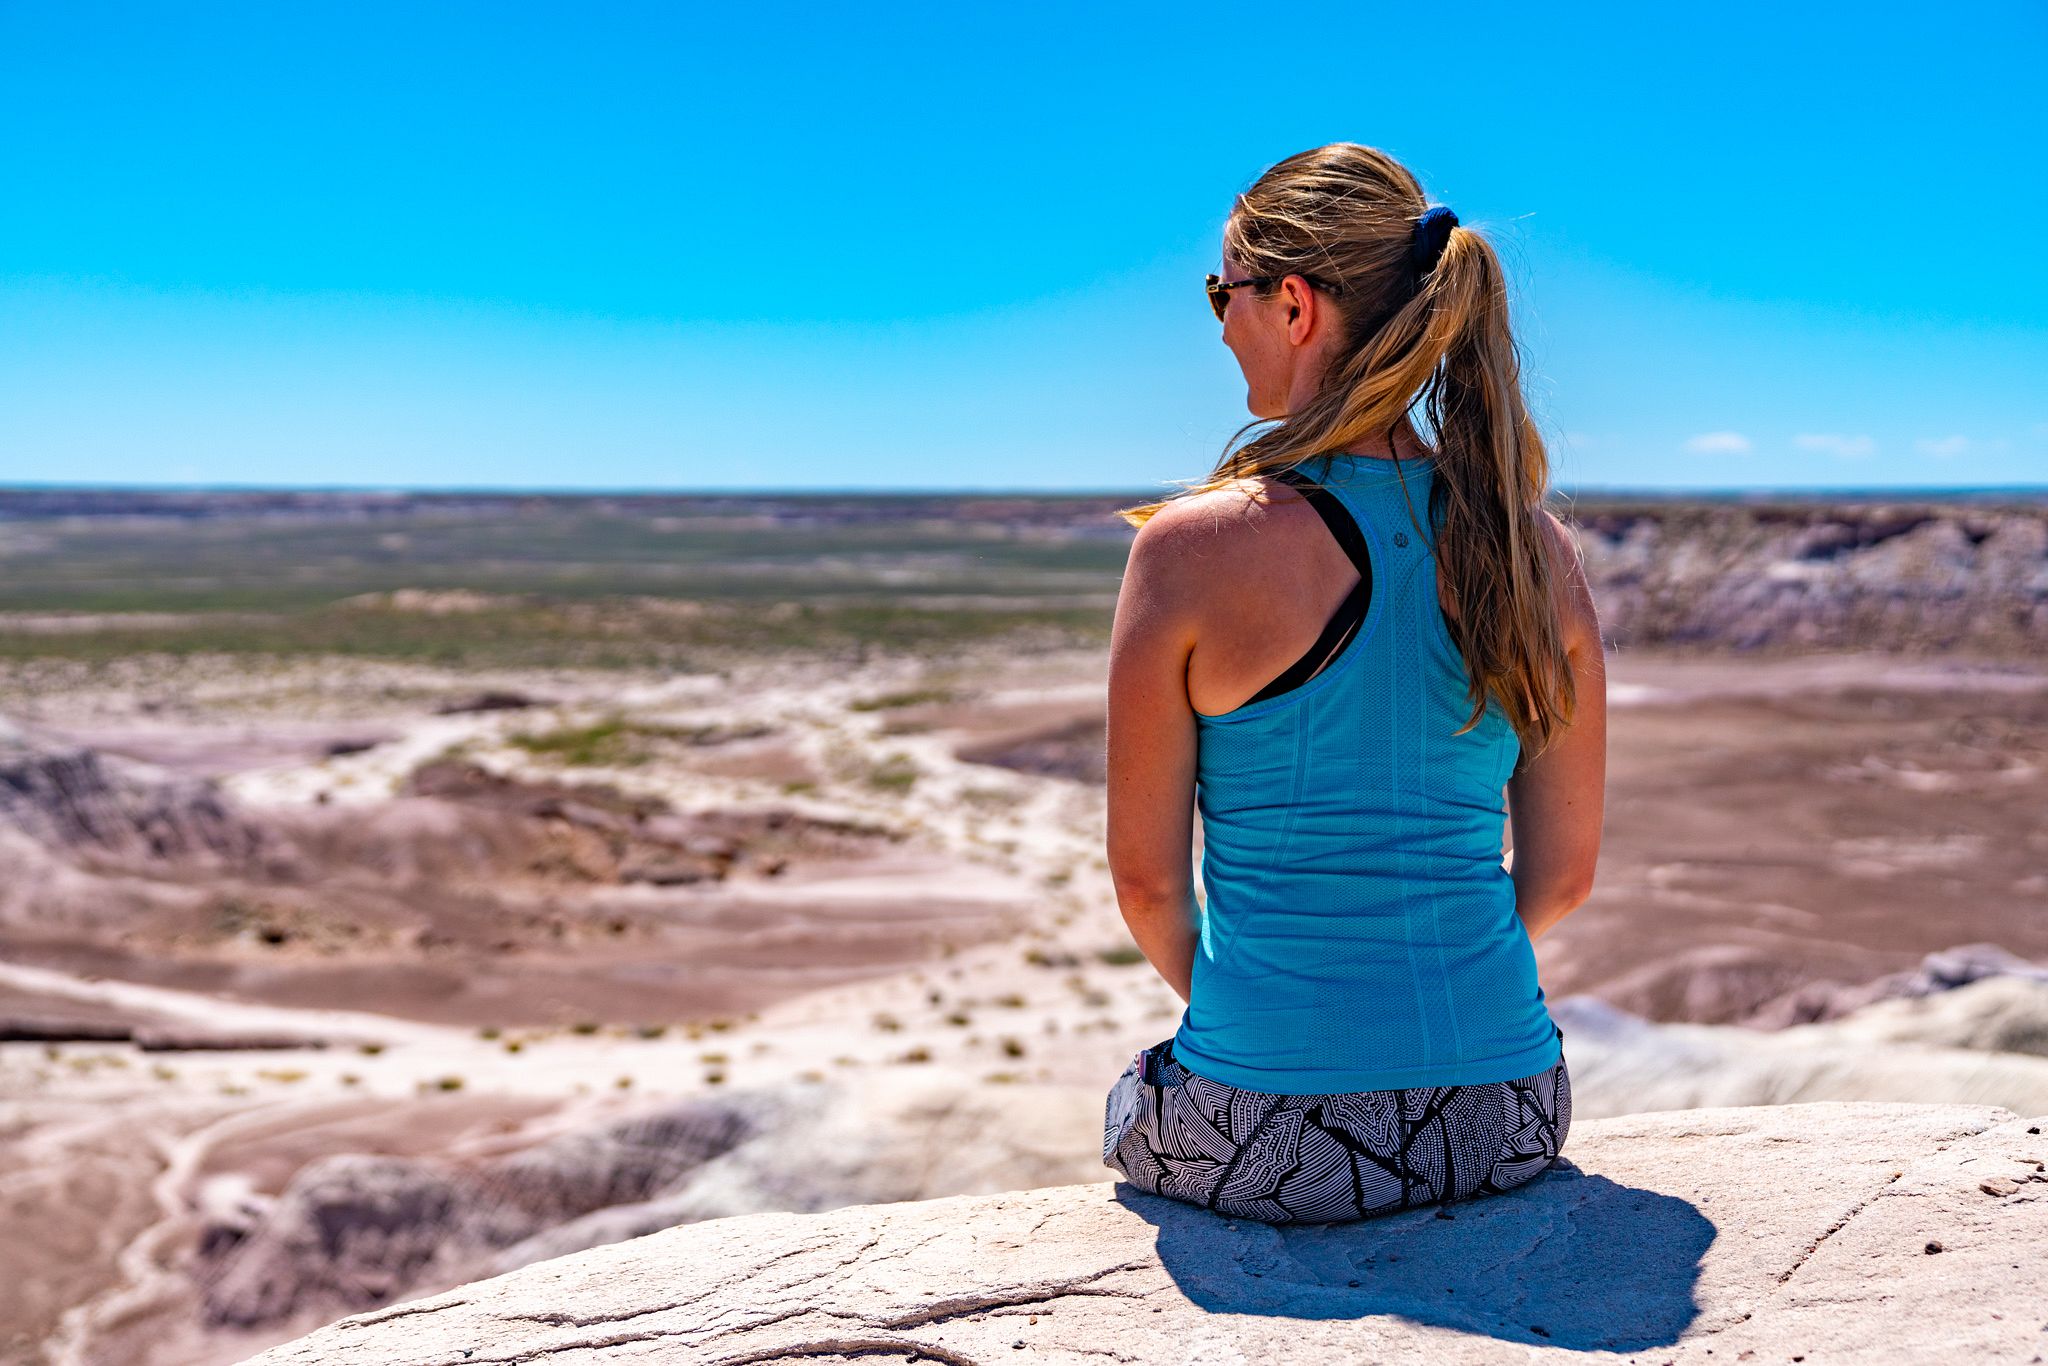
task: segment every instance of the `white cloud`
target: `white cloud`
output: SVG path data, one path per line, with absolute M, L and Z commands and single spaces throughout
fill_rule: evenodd
M 1801 450 L 1829 453 L 1844 459 L 1864 458 L 1875 454 L 1877 447 L 1873 438 L 1867 435 L 1852 436 L 1834 433 L 1815 434 L 1806 433 L 1795 436 L 1794 443 Z
M 1967 452 L 1972 443 L 1963 435 L 1951 435 L 1937 439 L 1922 439 L 1915 443 L 1916 450 L 1922 454 L 1944 459 L 1957 457 Z
M 1754 444 L 1744 435 L 1729 430 L 1697 434 L 1685 441 L 1685 448 L 1689 453 L 1705 455 L 1726 454 L 1737 455 L 1751 453 Z

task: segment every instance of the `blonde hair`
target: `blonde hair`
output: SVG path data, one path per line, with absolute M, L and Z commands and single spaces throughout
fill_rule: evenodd
M 1223 234 L 1227 253 L 1248 277 L 1302 275 L 1334 287 L 1343 332 L 1313 397 L 1282 419 L 1250 422 L 1231 437 L 1214 472 L 1171 498 L 1117 511 L 1136 527 L 1173 501 L 1293 468 L 1313 456 L 1387 445 L 1419 400 L 1435 437 L 1437 474 L 1429 512 L 1442 524 L 1434 539 L 1440 574 L 1460 613 L 1446 624 L 1467 663 L 1472 711 L 1459 735 L 1479 723 L 1489 694 L 1497 699 L 1522 741 L 1521 766 L 1543 750 L 1575 714 L 1576 693 L 1561 620 L 1560 557 L 1569 552 L 1542 523 L 1549 468 L 1545 447 L 1521 394 L 1519 355 L 1510 331 L 1505 277 L 1491 243 L 1471 227 L 1453 226 L 1438 264 L 1419 279 L 1410 258 L 1415 224 L 1429 205 L 1417 179 L 1383 151 L 1352 143 L 1334 143 L 1289 157 L 1267 171 L 1235 201 Z

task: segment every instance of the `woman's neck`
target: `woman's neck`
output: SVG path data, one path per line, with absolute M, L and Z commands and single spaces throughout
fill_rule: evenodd
M 1351 456 L 1389 461 L 1396 455 L 1403 461 L 1431 456 L 1435 453 L 1422 443 L 1410 424 L 1405 422 L 1396 431 L 1391 452 L 1384 436 L 1375 441 L 1362 442 L 1355 448 L 1341 453 Z

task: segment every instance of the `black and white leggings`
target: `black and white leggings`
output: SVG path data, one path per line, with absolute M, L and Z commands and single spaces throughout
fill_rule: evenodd
M 1198 1076 L 1174 1059 L 1170 1039 L 1138 1053 L 1108 1093 L 1103 1161 L 1144 1191 L 1201 1206 L 1225 1215 L 1271 1223 L 1348 1221 L 1507 1191 L 1540 1175 L 1559 1154 L 1570 1127 L 1570 1079 L 1564 1056 L 1543 1072 L 1512 1081 L 1333 1094 L 1281 1095 L 1243 1090 Z

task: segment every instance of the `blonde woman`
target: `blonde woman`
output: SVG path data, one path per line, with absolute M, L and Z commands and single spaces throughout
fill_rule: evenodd
M 1104 1161 L 1147 1191 L 1264 1222 L 1340 1221 L 1505 1191 L 1539 1176 L 1559 1153 L 1570 1127 L 1570 1085 L 1559 1030 L 1546 1010 L 1532 943 L 1589 895 L 1602 832 L 1606 693 L 1599 627 L 1580 561 L 1565 527 L 1545 506 L 1548 459 L 1523 401 L 1501 266 L 1488 240 L 1427 199 L 1413 174 L 1380 150 L 1338 142 L 1281 161 L 1234 202 L 1208 295 L 1247 384 L 1248 423 L 1206 481 L 1121 515 L 1138 527 L 1116 611 L 1109 682 L 1108 855 L 1122 911 L 1139 948 L 1188 1005 L 1174 1035 L 1135 1057 L 1108 1095 Z M 1192 895 L 1192 812 L 1203 816 L 1202 905 Z

